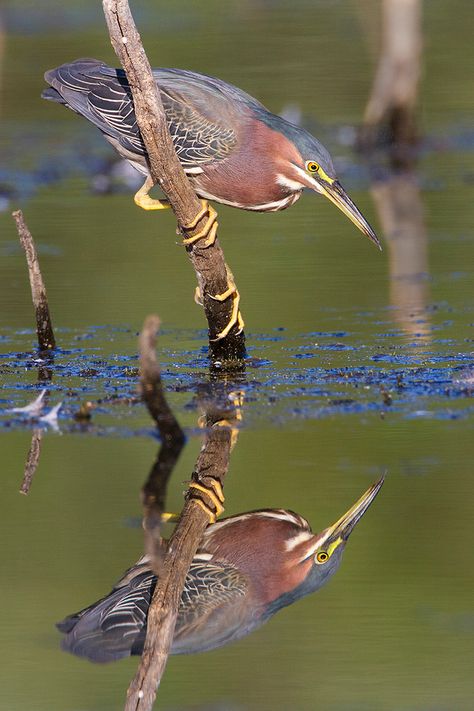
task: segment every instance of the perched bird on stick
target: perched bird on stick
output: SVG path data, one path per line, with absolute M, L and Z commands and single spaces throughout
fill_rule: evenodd
M 270 112 L 258 101 L 240 89 L 217 78 L 186 70 L 162 68 L 153 70 L 160 92 L 171 136 L 179 159 L 198 196 L 202 199 L 202 210 L 188 229 L 192 228 L 206 215 L 206 226 L 196 235 L 184 239 L 184 245 L 200 241 L 200 246 L 210 246 L 215 240 L 217 228 L 216 211 L 208 204 L 209 200 L 247 210 L 266 212 L 282 210 L 294 204 L 306 188 L 327 197 L 367 236 L 380 248 L 380 243 L 374 231 L 338 181 L 330 154 L 322 144 L 304 129 Z M 147 157 L 136 120 L 130 88 L 124 70 L 112 68 L 95 59 L 80 59 L 46 72 L 45 79 L 51 85 L 42 94 L 43 98 L 65 105 L 97 126 L 118 153 L 146 177 L 144 183 L 135 195 L 135 203 L 146 210 L 157 210 L 169 206 L 166 200 L 153 199 L 149 194 L 154 183 L 150 175 Z M 239 298 L 231 283 L 228 290 L 215 298 Z M 232 326 L 242 327 L 238 309 L 234 309 Z

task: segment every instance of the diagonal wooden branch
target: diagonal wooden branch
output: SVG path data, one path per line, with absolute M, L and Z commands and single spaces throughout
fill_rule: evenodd
M 194 222 L 202 206 L 187 178 L 176 154 L 168 128 L 159 89 L 152 74 L 151 68 L 131 13 L 127 0 L 103 0 L 103 7 L 113 47 L 126 73 L 132 94 L 136 118 L 147 153 L 151 176 L 168 198 L 177 218 L 180 231 Z M 243 333 L 237 333 L 237 328 L 233 328 L 226 338 L 214 340 L 228 323 L 232 312 L 233 301 L 231 297 L 222 302 L 212 299 L 213 295 L 224 293 L 233 277 L 225 262 L 224 255 L 218 241 L 206 248 L 200 240 L 186 248 L 197 276 L 209 329 L 210 352 L 212 360 L 242 361 L 245 354 L 245 338 Z M 191 237 L 199 232 L 207 221 L 203 217 L 193 229 L 185 233 Z
M 139 668 L 128 689 L 125 711 L 149 711 L 152 707 L 172 644 L 179 603 L 188 570 L 209 520 L 209 516 L 202 504 L 210 505 L 202 488 L 214 489 L 217 481 L 221 486 L 228 468 L 234 433 L 230 422 L 232 413 L 215 410 L 206 421 L 209 428 L 192 476 L 193 482 L 201 488 L 188 488 L 183 510 L 164 557 L 155 535 L 153 562 L 158 581 L 148 612 L 146 640 Z M 154 354 L 154 339 L 159 322 L 158 317 L 148 317 L 140 337 L 142 394 L 159 428 L 163 438 L 171 443 L 174 436 L 180 437 L 181 431 L 166 401 L 162 388 L 159 367 Z M 151 476 L 145 486 L 145 518 L 147 514 L 146 501 L 151 506 L 157 502 L 162 506 L 164 494 L 163 488 L 153 492 L 153 484 L 165 485 L 170 471 L 165 471 L 165 478 Z

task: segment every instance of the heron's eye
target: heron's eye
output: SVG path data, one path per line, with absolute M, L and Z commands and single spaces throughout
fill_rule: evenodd
M 328 553 L 324 551 L 321 551 L 317 553 L 316 558 L 316 562 L 319 563 L 325 563 L 329 558 L 329 557 Z
M 318 172 L 320 168 L 319 164 L 313 161 L 309 161 L 306 163 L 306 167 L 309 172 L 313 173 Z

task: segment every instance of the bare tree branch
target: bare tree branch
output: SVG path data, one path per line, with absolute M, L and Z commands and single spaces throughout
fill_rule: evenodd
M 175 151 L 168 128 L 159 90 L 153 75 L 138 32 L 126 0 L 103 0 L 103 7 L 113 47 L 126 73 L 132 94 L 137 123 L 147 152 L 151 176 L 164 192 L 176 215 L 180 231 L 188 237 L 193 237 L 202 230 L 206 222 L 205 216 L 191 229 L 186 227 L 193 224 L 201 209 L 201 205 L 184 172 Z M 196 273 L 202 300 L 208 322 L 211 358 L 229 361 L 241 361 L 245 354 L 245 336 L 234 327 L 225 338 L 214 340 L 229 322 L 235 301 L 231 295 L 224 301 L 216 301 L 213 296 L 225 293 L 233 282 L 233 276 L 226 264 L 218 239 L 210 246 L 203 245 L 204 239 L 185 246 Z
M 55 339 L 51 320 L 46 291 L 41 272 L 38 258 L 33 238 L 25 222 L 22 211 L 19 210 L 12 213 L 17 229 L 21 244 L 25 252 L 27 263 L 32 296 L 33 303 L 35 310 L 37 335 L 39 348 L 42 351 L 50 350 L 55 348 Z

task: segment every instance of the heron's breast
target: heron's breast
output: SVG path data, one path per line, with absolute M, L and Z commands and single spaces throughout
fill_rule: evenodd
M 205 166 L 203 173 L 196 177 L 194 181 L 197 190 L 205 197 L 213 198 L 220 202 L 252 210 L 279 210 L 289 206 L 299 198 L 301 191 L 292 190 L 278 181 L 278 176 L 281 172 L 283 161 L 296 152 L 295 159 L 299 155 L 292 143 L 280 133 L 271 129 L 261 122 L 251 118 L 240 132 L 238 142 L 230 157 Z

